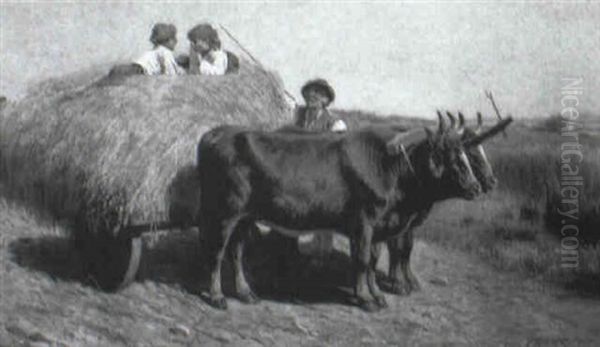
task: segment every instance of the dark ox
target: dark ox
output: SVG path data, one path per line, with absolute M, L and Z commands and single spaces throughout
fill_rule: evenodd
M 234 263 L 236 295 L 244 302 L 258 301 L 244 277 L 242 263 L 244 238 L 251 226 L 257 222 L 268 225 L 279 232 L 297 235 L 307 232 L 337 231 L 349 236 L 355 277 L 354 294 L 358 305 L 369 312 L 385 306 L 385 299 L 375 280 L 373 245 L 397 236 L 403 229 L 386 226 L 393 211 L 413 211 L 434 201 L 455 197 L 471 199 L 478 195 L 481 189 L 467 160 L 461 135 L 454 128 L 446 129 L 441 126 L 436 134 L 427 129 L 402 133 L 382 127 L 365 128 L 342 135 L 252 131 L 241 127 L 224 126 L 211 130 L 203 136 L 198 148 L 198 156 L 203 164 L 199 174 L 202 193 L 200 206 L 200 228 L 205 236 L 207 255 L 211 272 L 209 302 L 216 307 L 226 309 L 226 302 L 221 289 L 221 264 L 228 244 Z M 410 225 L 412 213 L 398 214 L 398 225 Z
M 385 229 L 394 230 L 399 235 L 387 241 L 388 252 L 390 256 L 388 275 L 388 280 L 383 283 L 388 291 L 397 294 L 407 294 L 420 287 L 417 278 L 411 270 L 410 261 L 413 245 L 413 233 L 415 228 L 421 225 L 429 214 L 436 200 L 428 200 L 421 203 L 413 202 L 397 206 L 401 208 L 392 209 L 375 227 L 385 233 L 391 233 Z M 493 135 L 512 121 L 506 120 L 493 129 L 482 135 L 482 117 L 480 113 L 477 114 L 477 127 L 473 129 L 465 126 L 465 119 L 462 113 L 458 112 L 458 123 L 455 116 L 449 112 L 445 112 L 450 121 L 450 127 L 456 130 L 457 134 L 461 136 L 463 143 L 473 143 L 464 149 L 474 174 L 482 188 L 483 192 L 487 192 L 493 189 L 498 182 L 481 144 L 482 139 Z M 295 240 L 283 240 L 278 243 L 284 247 L 288 254 L 298 254 Z M 296 296 L 295 275 L 286 275 L 286 282 L 291 295 Z M 376 264 L 381 251 L 381 243 L 374 244 L 372 264 Z M 446 126 L 442 113 L 438 111 L 440 127 L 438 131 L 443 132 Z M 303 130 L 291 126 L 277 130 L 287 132 L 303 132 Z M 392 127 L 398 131 L 407 131 L 407 129 L 389 124 L 384 126 Z
M 388 275 L 390 284 L 388 289 L 394 294 L 407 294 L 420 288 L 419 282 L 411 270 L 410 259 L 413 246 L 413 236 L 414 229 L 422 224 L 430 212 L 435 200 L 428 200 L 421 203 L 409 205 L 404 208 L 393 211 L 383 219 L 382 227 L 398 230 L 398 236 L 387 241 L 389 257 L 389 264 Z M 501 131 L 511 122 L 512 118 L 507 118 L 486 132 L 482 132 L 482 118 L 480 113 L 477 114 L 477 129 L 466 128 L 463 114 L 459 112 L 459 120 L 457 125 L 456 118 L 447 111 L 447 115 L 451 122 L 450 127 L 455 129 L 465 144 L 465 151 L 474 173 L 482 188 L 483 192 L 487 192 L 493 189 L 498 182 L 481 144 L 483 140 Z M 373 258 L 378 259 L 380 252 L 380 244 L 376 244 L 373 250 Z M 445 127 L 443 116 L 438 112 L 441 130 Z

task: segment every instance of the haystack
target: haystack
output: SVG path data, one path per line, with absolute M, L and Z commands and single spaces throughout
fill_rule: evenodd
M 133 76 L 113 84 L 95 83 L 109 70 L 96 68 L 60 79 L 49 80 L 32 89 L 27 97 L 4 108 L 0 117 L 0 180 L 7 195 L 35 207 L 57 219 L 69 221 L 79 236 L 92 232 L 111 232 L 119 225 L 151 224 L 168 221 L 178 224 L 192 224 L 194 216 L 193 205 L 196 145 L 204 132 L 219 124 L 237 124 L 272 129 L 290 121 L 291 115 L 281 84 L 273 73 L 242 61 L 239 73 L 225 76 L 163 76 L 157 77 Z

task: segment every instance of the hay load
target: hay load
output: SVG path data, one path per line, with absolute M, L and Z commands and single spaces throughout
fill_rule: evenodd
M 204 132 L 219 124 L 236 124 L 267 128 L 275 128 L 290 120 L 291 113 L 285 101 L 281 84 L 272 73 L 242 61 L 239 73 L 225 76 L 161 76 L 157 77 L 133 76 L 113 84 L 89 83 L 103 76 L 98 74 L 80 73 L 63 81 L 57 79 L 40 84 L 25 98 L 4 108 L 0 118 L 0 177 L 5 195 L 33 206 L 54 218 L 71 222 L 75 237 L 86 238 L 91 234 L 116 232 L 118 226 L 171 221 L 181 224 L 193 224 L 189 201 L 194 199 L 193 181 L 196 145 Z

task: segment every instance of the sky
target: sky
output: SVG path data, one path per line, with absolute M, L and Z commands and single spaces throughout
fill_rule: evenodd
M 337 91 L 334 107 L 432 118 L 437 108 L 462 110 L 473 116 L 477 109 L 489 114 L 493 111 L 483 92 L 491 89 L 502 112 L 519 117 L 538 117 L 561 111 L 561 88 L 568 84 L 564 78 L 578 77 L 583 79 L 579 110 L 600 115 L 600 9 L 600 2 L 509 3 L 501 2 L 342 2 L 127 2 L 10 2 L 2 0 L 0 7 L 0 93 L 14 99 L 22 97 L 28 85 L 44 79 L 82 70 L 100 64 L 132 60 L 151 47 L 148 38 L 154 22 L 168 22 L 177 25 L 179 43 L 175 51 L 182 53 L 190 49 L 185 33 L 198 22 L 208 22 L 226 27 L 249 52 L 268 68 L 277 72 L 288 91 L 301 100 L 300 89 L 304 82 L 315 77 L 326 78 Z M 221 31 L 224 48 L 243 54 L 239 47 Z

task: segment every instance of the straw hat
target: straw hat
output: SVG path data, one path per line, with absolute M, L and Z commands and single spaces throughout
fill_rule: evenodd
M 309 88 L 317 88 L 323 90 L 327 95 L 329 99 L 328 105 L 335 100 L 335 94 L 334 90 L 325 79 L 318 78 L 316 79 L 310 80 L 302 87 L 301 92 L 302 96 L 306 99 L 306 94 Z

